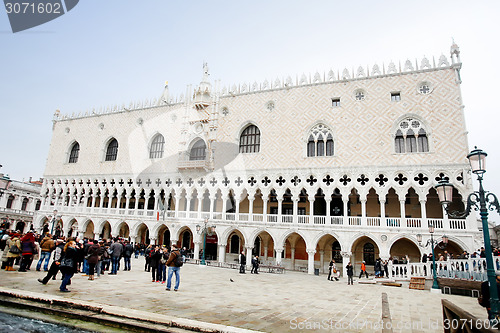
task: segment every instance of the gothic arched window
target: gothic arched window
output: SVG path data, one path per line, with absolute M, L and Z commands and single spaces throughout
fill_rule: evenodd
M 363 247 L 363 260 L 365 261 L 366 265 L 374 265 L 375 263 L 375 252 L 374 245 L 370 243 L 366 243 Z
M 150 151 L 150 159 L 159 158 L 163 158 L 164 146 L 165 141 L 163 135 L 159 134 L 157 134 L 154 138 L 151 144 Z
M 253 125 L 248 125 L 242 133 L 240 137 L 239 150 L 240 153 L 258 153 L 260 150 L 260 131 L 257 126 Z
M 334 156 L 334 145 L 333 136 L 330 129 L 326 126 L 322 124 L 317 124 L 311 131 L 308 138 L 307 145 L 307 157 L 322 156 Z
M 79 151 L 80 147 L 78 142 L 76 142 L 72 145 L 69 158 L 68 163 L 77 163 L 79 155 Z
M 397 130 L 395 134 L 395 153 L 406 153 L 427 152 L 429 151 L 428 138 L 427 133 L 421 121 L 416 119 L 410 118 L 404 118 L 398 125 Z
M 105 161 L 115 161 L 117 158 L 118 147 L 118 143 L 116 139 L 112 138 L 109 142 L 106 150 L 106 154 Z
M 199 140 L 195 142 L 190 151 L 190 155 L 189 160 L 193 161 L 194 160 L 205 160 L 206 156 L 206 145 L 204 141 L 200 139 Z
M 231 252 L 229 253 L 236 253 L 236 254 L 240 252 L 239 250 L 240 246 L 240 239 L 238 235 L 234 234 L 231 237 L 231 244 L 230 248 Z

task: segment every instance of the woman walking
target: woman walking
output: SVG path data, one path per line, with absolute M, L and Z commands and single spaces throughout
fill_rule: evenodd
M 28 232 L 26 235 L 21 238 L 21 243 L 22 255 L 19 272 L 26 272 L 30 268 L 33 258 L 34 252 L 35 254 L 35 240 L 34 236 L 32 232 Z
M 17 233 L 13 233 L 15 234 L 12 234 L 10 239 L 8 239 L 7 243 L 7 247 L 6 251 L 8 251 L 7 256 L 6 266 L 5 270 L 8 271 L 15 271 L 14 267 L 13 269 L 14 262 L 21 254 L 21 243 L 19 237 L 21 236 Z
M 65 245 L 64 250 L 63 257 L 61 260 L 60 269 L 63 275 L 63 279 L 60 288 L 60 292 L 71 292 L 66 287 L 70 281 L 70 280 L 76 271 L 77 265 L 77 255 L 76 242 L 73 240 L 71 240 Z

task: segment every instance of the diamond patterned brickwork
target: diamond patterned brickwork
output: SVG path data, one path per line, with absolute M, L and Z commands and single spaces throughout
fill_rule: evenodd
M 261 132 L 261 153 L 242 155 L 247 169 L 270 169 L 310 167 L 379 165 L 407 165 L 464 163 L 467 150 L 464 121 L 458 85 L 455 81 L 455 73 L 453 69 L 443 69 L 422 73 L 413 73 L 339 83 L 339 82 L 254 93 L 221 99 L 220 105 L 233 111 L 228 116 L 219 118 L 217 140 L 236 143 L 241 129 L 249 122 L 256 124 Z M 414 154 L 395 154 L 393 141 L 394 127 L 401 118 L 409 115 L 420 118 L 425 125 L 429 136 L 430 153 Z M 309 130 L 319 122 L 323 123 L 332 128 L 334 135 L 335 157 L 306 158 L 306 142 Z M 419 83 L 425 80 L 433 85 L 432 94 L 424 95 L 418 93 Z M 366 93 L 364 102 L 355 100 L 354 92 L 358 89 L 363 89 Z M 390 95 L 394 91 L 401 91 L 401 101 L 392 103 Z M 334 108 L 331 105 L 331 97 L 340 97 L 342 106 Z M 265 106 L 268 100 L 275 101 L 275 108 L 270 112 Z

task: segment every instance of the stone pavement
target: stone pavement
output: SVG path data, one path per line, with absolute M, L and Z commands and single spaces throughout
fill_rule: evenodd
M 402 288 L 377 285 L 358 284 L 356 280 L 353 286 L 348 286 L 344 277 L 337 282 L 328 281 L 325 275 L 316 276 L 295 272 L 280 274 L 261 273 L 257 275 L 251 274 L 240 274 L 235 270 L 186 264 L 181 269 L 181 284 L 178 292 L 165 290 L 165 285 L 151 282 L 151 273 L 144 272 L 144 258 L 132 259 L 132 271 L 119 271 L 117 276 L 105 274 L 91 282 L 80 274 L 75 274 L 70 287 L 71 293 L 62 293 L 58 291 L 60 280 L 52 280 L 46 285 L 39 284 L 36 279 L 43 277 L 45 273 L 33 271 L 36 261 L 27 273 L 0 271 L 0 287 L 55 295 L 76 301 L 80 300 L 140 310 L 165 315 L 265 332 L 318 331 L 381 332 L 382 293 L 387 293 L 394 332 L 443 332 L 441 299 L 446 298 L 479 318 L 486 318 L 486 313 L 475 298 L 451 295 L 432 294 L 428 291 L 410 290 L 404 284 Z

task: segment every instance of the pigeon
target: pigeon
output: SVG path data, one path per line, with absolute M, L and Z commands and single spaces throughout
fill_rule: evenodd
M 230 281 L 233 282 L 235 281 L 230 278 Z

